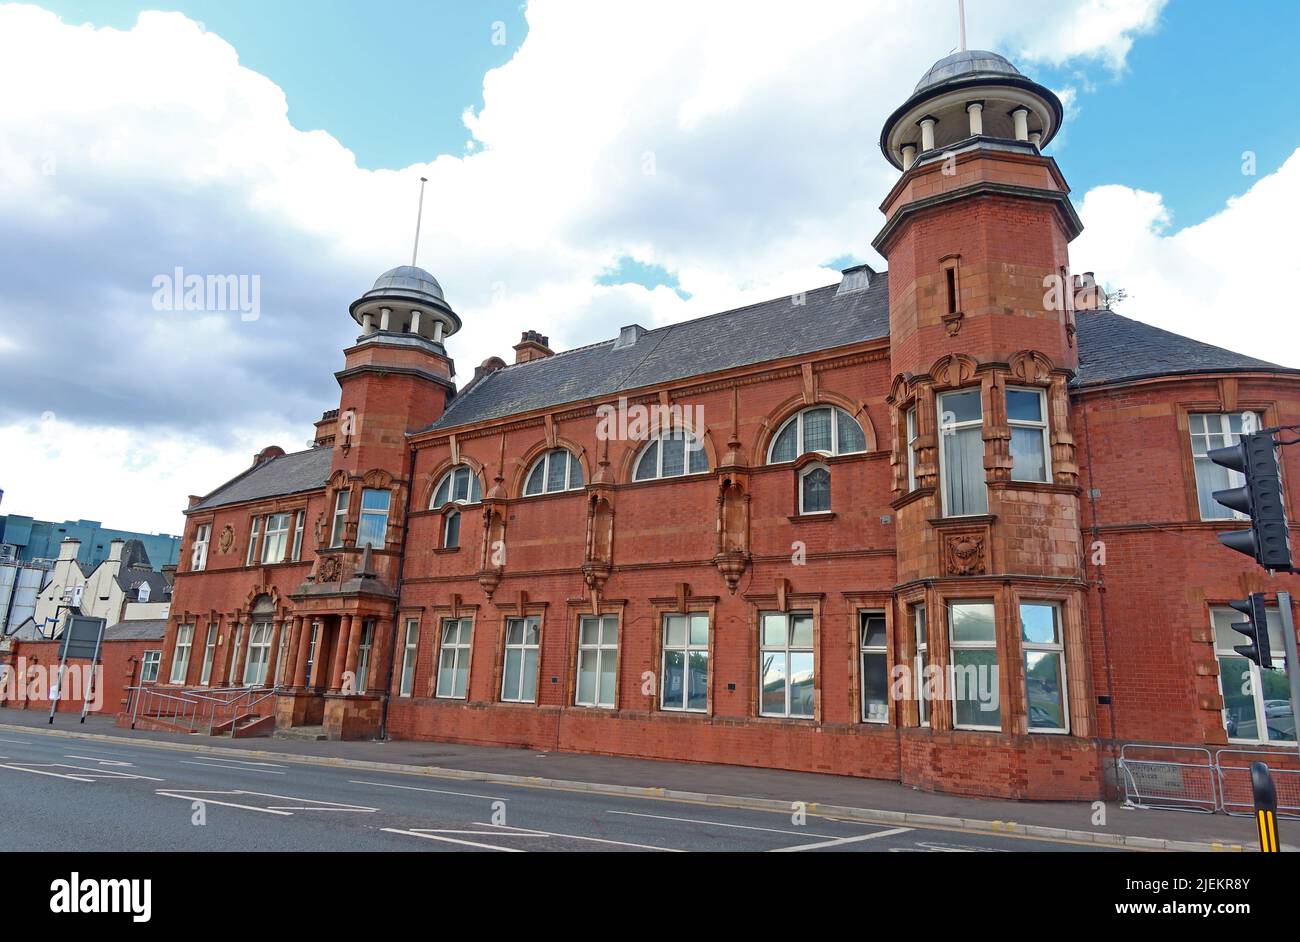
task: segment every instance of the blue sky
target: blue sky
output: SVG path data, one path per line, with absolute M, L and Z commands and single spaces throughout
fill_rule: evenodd
M 301 130 L 326 129 L 354 152 L 359 165 L 367 169 L 405 167 L 442 153 L 461 154 L 468 136 L 460 117 L 465 108 L 482 106 L 483 74 L 509 60 L 527 34 L 521 0 L 365 0 L 191 0 L 142 3 L 129 0 L 52 1 L 39 4 L 68 20 L 128 30 L 142 10 L 180 11 L 235 45 L 242 64 L 271 78 L 287 93 L 290 121 Z
M 612 338 L 624 324 L 663 325 L 833 283 L 840 268 L 872 257 L 881 199 L 898 178 L 876 148 L 881 124 L 930 64 L 957 46 L 956 0 L 821 0 L 766 5 L 734 0 L 442 0 L 174 0 L 166 7 L 129 0 L 52 0 L 28 6 L 0 2 L 0 88 L 22 90 L 0 98 L 0 365 L 9 393 L 0 402 L 0 486 L 14 512 L 176 532 L 187 495 L 212 490 L 268 444 L 301 449 L 321 411 L 338 406 L 334 372 L 357 332 L 346 308 L 384 270 L 408 261 L 419 176 L 429 177 L 419 263 L 436 275 L 465 326 L 447 345 L 462 380 L 491 355 L 507 358 L 521 330 L 539 330 L 560 350 Z M 966 0 L 971 48 L 991 48 L 1068 97 L 1066 126 L 1052 146 L 1086 227 L 1070 248 L 1071 265 L 1129 293 L 1119 313 L 1244 353 L 1300 367 L 1300 329 L 1287 288 L 1300 277 L 1293 222 L 1300 214 L 1300 110 L 1288 98 L 1300 85 L 1300 2 L 1188 0 Z M 159 310 L 151 282 L 183 266 L 186 272 L 261 279 L 258 317 Z M 92 465 L 102 486 L 86 490 L 77 474 Z M 1256 175 L 1242 175 L 1242 153 L 1256 153 Z M 79 360 L 68 370 L 67 338 L 75 336 Z

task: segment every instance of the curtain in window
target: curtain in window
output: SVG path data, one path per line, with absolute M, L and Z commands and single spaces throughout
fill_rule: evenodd
M 1013 463 L 1012 476 L 1014 480 L 1025 481 L 1047 481 L 1043 434 L 1040 428 L 1012 427 L 1011 452 Z
M 972 427 L 945 434 L 944 451 L 948 508 L 949 515 L 983 514 L 987 512 L 987 497 L 983 464 L 984 447 L 981 427 Z

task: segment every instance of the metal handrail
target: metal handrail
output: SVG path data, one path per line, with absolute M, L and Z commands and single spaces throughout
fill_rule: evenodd
M 142 714 L 179 725 L 185 725 L 196 731 L 206 725 L 209 735 L 218 723 L 231 719 L 277 694 L 280 689 L 279 684 L 268 687 L 217 688 L 200 692 L 182 689 L 162 690 L 150 684 L 127 687 L 130 696 L 128 709 L 133 729 Z

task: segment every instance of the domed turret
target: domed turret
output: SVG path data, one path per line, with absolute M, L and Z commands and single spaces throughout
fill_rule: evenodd
M 460 318 L 446 301 L 441 286 L 431 273 L 412 265 L 402 265 L 385 272 L 377 278 L 373 286 L 351 305 L 350 314 L 363 329 L 363 339 L 373 336 L 415 335 L 439 345 L 445 337 L 455 333 L 461 326 Z
M 1029 79 L 1000 54 L 980 50 L 964 50 L 940 59 L 925 72 L 909 99 L 886 120 L 879 143 L 887 159 L 898 168 L 908 171 L 915 161 L 932 152 L 949 150 L 967 140 L 984 139 L 1029 146 L 1024 149 L 1035 151 L 1047 145 L 1060 129 L 1064 113 L 1059 98 L 1049 89 Z

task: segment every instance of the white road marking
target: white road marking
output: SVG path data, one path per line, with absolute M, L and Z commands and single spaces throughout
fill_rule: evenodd
M 68 758 L 95 762 L 104 765 L 123 767 L 132 767 L 133 763 L 116 759 L 107 758 L 100 756 L 70 755 L 65 755 L 64 758 Z
M 554 832 L 489 823 L 487 826 L 507 829 L 518 833 L 514 835 L 505 834 L 501 836 L 513 836 L 534 837 L 541 836 L 556 837 L 605 844 L 630 847 L 641 849 L 671 852 L 683 852 L 677 849 L 672 848 L 578 835 L 559 832 Z
M 28 772 L 34 774 L 44 775 L 83 782 L 91 783 L 95 782 L 93 778 L 71 775 L 57 773 L 8 764 L 0 764 L 0 768 L 7 768 L 13 770 Z
M 272 769 L 266 769 L 236 766 L 231 766 L 219 765 L 208 762 L 204 762 L 187 760 L 178 760 L 180 764 L 188 764 L 211 769 L 222 769 L 230 771 L 253 772 L 264 774 L 274 774 L 283 775 L 287 774 L 286 772 Z
M 234 763 L 238 763 L 243 765 L 262 766 L 272 766 L 278 768 L 287 768 L 284 764 L 251 760 L 245 760 L 216 756 L 196 755 L 195 758 L 201 760 L 209 762 Z
M 358 780 L 349 780 L 350 783 L 405 790 L 410 790 L 465 797 L 478 798 L 493 801 L 507 801 L 512 800 L 508 798 L 469 793 L 387 783 Z
M 17 744 L 28 745 L 33 743 L 31 741 L 15 740 L 9 739 L 0 739 L 0 742 L 4 742 L 13 744 Z
M 155 793 L 164 797 L 171 797 L 191 801 L 199 801 L 206 805 L 214 805 L 277 815 L 282 816 L 292 816 L 292 812 L 263 808 L 254 806 L 216 800 L 208 798 L 196 798 L 190 795 L 173 793 L 159 790 Z
M 177 789 L 173 790 L 158 790 L 157 794 L 165 796 L 241 808 L 275 814 L 288 815 L 298 811 L 336 811 L 358 813 L 376 813 L 377 808 L 302 797 L 263 793 L 244 790 L 210 790 Z M 243 796 L 278 799 L 289 802 L 306 802 L 307 804 L 278 805 L 268 804 L 263 807 L 231 803 L 203 797 L 209 795 L 232 797 Z
M 606 810 L 609 814 L 639 817 L 670 821 L 728 828 L 752 830 L 795 835 L 806 837 L 823 837 L 830 838 L 834 835 L 817 833 L 804 830 L 802 831 L 727 823 L 697 819 L 692 819 L 623 811 Z
M 41 763 L 39 767 L 74 769 L 88 774 L 93 778 L 105 778 L 114 777 L 124 779 L 135 779 L 162 782 L 167 779 L 134 773 L 120 772 L 104 769 L 89 768 L 63 763 Z
M 419 831 L 390 828 L 382 828 L 381 830 L 390 833 L 400 834 L 459 845 L 504 852 L 525 852 L 522 848 L 505 847 L 453 838 L 438 834 Z M 469 833 L 479 833 L 477 832 L 465 832 Z
M 895 828 L 862 835 L 833 839 L 822 842 L 787 847 L 775 848 L 770 852 L 794 852 L 835 846 L 897 835 L 910 832 L 912 828 Z

